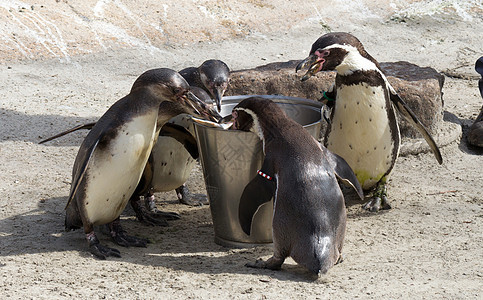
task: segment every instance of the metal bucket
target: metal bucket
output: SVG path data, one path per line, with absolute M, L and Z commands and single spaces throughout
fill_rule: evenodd
M 220 245 L 230 247 L 249 247 L 259 244 L 267 244 L 272 242 L 272 233 L 273 199 L 260 207 L 254 216 L 250 236 L 246 235 L 239 224 L 238 217 L 239 200 L 245 187 L 256 175 L 257 170 L 260 169 L 264 158 L 261 141 L 255 133 L 236 130 L 226 130 L 210 127 L 195 123 L 195 129 L 207 191 L 209 199 L 215 234 L 215 242 Z M 322 104 L 308 99 L 270 95 L 264 95 L 258 97 L 268 98 L 277 103 L 286 113 L 290 117 L 305 127 L 313 137 L 319 139 L 321 112 Z M 255 95 L 244 95 L 223 97 L 221 116 L 231 115 L 232 110 L 241 100 Z

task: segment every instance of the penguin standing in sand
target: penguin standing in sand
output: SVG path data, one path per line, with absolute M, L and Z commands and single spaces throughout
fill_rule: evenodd
M 343 195 L 336 179 L 340 179 L 354 187 L 362 199 L 362 189 L 348 164 L 340 157 L 333 154 L 320 144 L 299 124 L 288 117 L 277 104 L 270 100 L 253 96 L 240 102 L 232 111 L 233 129 L 256 132 L 262 142 L 265 156 L 261 169 L 252 181 L 244 188 L 239 205 L 239 221 L 244 232 L 250 235 L 252 219 L 259 206 L 268 201 L 274 196 L 274 210 L 272 227 L 274 248 L 274 255 L 266 261 L 260 260 L 246 265 L 250 267 L 274 269 L 280 269 L 286 257 L 291 257 L 314 274 L 326 273 L 329 268 L 340 261 L 346 225 L 346 213 Z
M 122 246 L 146 246 L 147 240 L 126 235 L 119 222 L 119 217 L 138 185 L 151 152 L 162 126 L 171 118 L 181 113 L 189 113 L 217 120 L 218 116 L 216 112 L 209 108 L 190 92 L 188 83 L 175 71 L 165 68 L 148 70 L 137 78 L 129 94 L 113 104 L 92 128 L 81 145 L 74 163 L 71 188 L 66 209 L 65 226 L 66 230 L 83 227 L 85 232 L 90 252 L 100 259 L 104 259 L 108 256 L 121 256 L 118 250 L 101 245 L 94 231 L 94 226 L 108 224 L 113 241 Z
M 179 215 L 175 213 L 159 211 L 156 206 L 154 193 L 175 190 L 180 203 L 191 205 L 198 205 L 209 204 L 206 195 L 190 193 L 185 183 L 194 167 L 199 156 L 196 141 L 194 137 L 193 127 L 186 114 L 182 114 L 171 119 L 164 125 L 159 133 L 158 141 L 154 146 L 141 181 L 130 202 L 139 220 L 145 224 L 167 226 L 168 220 L 179 219 Z M 182 70 L 185 80 L 191 81 L 190 90 L 201 100 L 210 106 L 213 102 L 208 91 L 216 102 L 221 104 L 221 99 L 228 85 L 229 79 L 229 68 L 225 63 L 219 60 L 207 60 L 199 68 L 191 67 Z M 39 142 L 43 143 L 80 129 L 91 129 L 96 123 L 89 123 L 75 127 Z
M 296 67 L 296 71 L 306 67 L 308 71 L 302 78 L 302 82 L 320 71 L 336 70 L 337 74 L 332 92 L 335 103 L 331 116 L 331 121 L 326 133 L 325 144 L 328 149 L 344 158 L 352 168 L 364 190 L 374 189 L 373 198 L 363 206 L 370 211 L 390 208 L 386 194 L 386 183 L 398 156 L 400 145 L 400 134 L 394 107 L 422 134 L 434 153 L 438 162 L 442 164 L 442 159 L 439 149 L 431 136 L 415 115 L 387 81 L 376 60 L 366 52 L 361 42 L 351 34 L 340 32 L 324 34 L 313 44 L 309 56 Z
M 194 167 L 199 156 L 193 126 L 186 115 L 180 115 L 170 120 L 162 129 L 158 140 L 163 141 L 153 147 L 153 174 L 151 188 L 145 196 L 146 201 L 146 206 L 151 207 L 155 206 L 153 193 L 175 190 L 178 198 L 180 202 L 189 205 L 198 205 L 209 204 L 206 195 L 190 193 L 185 183 Z M 229 67 L 223 61 L 211 59 L 205 61 L 198 67 L 190 67 L 179 71 L 180 75 L 185 79 L 201 100 L 210 105 L 213 103 L 209 95 L 213 97 L 215 103 L 218 111 L 221 111 L 221 106 L 222 98 L 228 86 L 229 80 Z

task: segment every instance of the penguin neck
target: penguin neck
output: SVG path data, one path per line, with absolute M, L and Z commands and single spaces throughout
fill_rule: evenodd
M 157 122 L 157 127 L 160 128 L 171 119 L 179 115 L 187 112 L 183 107 L 183 106 L 178 103 L 166 100 L 167 101 L 162 101 L 159 105 L 158 115 Z
M 364 57 L 359 53 L 357 49 L 351 46 L 343 46 L 348 51 L 346 55 L 342 61 L 335 69 L 338 75 L 345 76 L 350 75 L 356 71 L 362 71 L 379 70 L 375 64 L 375 63 L 368 59 Z
M 289 131 L 288 127 L 291 127 L 291 120 L 279 120 L 275 118 L 269 118 L 262 121 L 264 122 L 260 122 L 258 126 L 259 130 L 256 132 L 262 141 L 263 145 L 264 152 L 265 152 L 265 148 L 273 142 L 278 141 L 284 139 L 284 132 Z M 254 128 L 258 128 L 255 125 Z

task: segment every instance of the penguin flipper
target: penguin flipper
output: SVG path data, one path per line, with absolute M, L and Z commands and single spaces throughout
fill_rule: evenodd
M 80 167 L 75 174 L 74 178 L 73 179 L 70 193 L 67 204 L 66 203 L 65 209 L 68 207 L 74 197 L 83 178 L 87 169 L 88 164 L 100 140 L 100 138 L 97 138 L 94 143 L 85 151 L 84 158 Z
M 431 136 L 427 130 L 414 113 L 409 107 L 391 87 L 390 90 L 390 98 L 396 108 L 403 117 L 408 121 L 419 131 L 430 147 L 440 165 L 443 161 L 442 156 L 438 147 L 432 136 Z
M 331 167 L 332 167 L 337 178 L 347 185 L 351 186 L 357 193 L 359 197 L 363 200 L 364 196 L 362 188 L 357 178 L 352 169 L 346 161 L 341 157 L 325 148 L 321 147 Z
M 476 61 L 475 66 L 475 71 L 482 76 L 479 81 L 479 90 L 482 97 L 483 97 L 483 56 Z
M 268 179 L 257 174 L 246 186 L 240 199 L 239 208 L 239 222 L 244 232 L 249 236 L 251 232 L 251 226 L 253 217 L 260 206 L 265 203 L 270 201 L 275 194 L 276 186 L 275 178 Z M 265 172 L 269 172 L 270 168 L 269 169 L 264 162 L 262 169 Z
M 170 123 L 166 123 L 161 129 L 159 136 L 167 136 L 176 139 L 179 143 L 183 145 L 185 149 L 189 152 L 193 159 L 198 159 L 199 153 L 196 140 L 193 136 L 187 129 L 182 126 L 176 124 Z
M 81 129 L 92 129 L 92 127 L 97 123 L 93 122 L 92 123 L 88 123 L 79 125 L 74 127 L 55 135 L 43 140 L 39 142 L 39 144 L 43 144 L 44 143 L 52 140 L 70 133 Z

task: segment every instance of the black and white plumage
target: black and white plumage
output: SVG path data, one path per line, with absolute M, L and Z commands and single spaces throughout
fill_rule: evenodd
M 217 114 L 189 92 L 189 85 L 177 72 L 164 68 L 147 71 L 137 78 L 129 94 L 113 104 L 92 128 L 82 143 L 74 163 L 71 189 L 66 208 L 65 225 L 66 230 L 83 227 L 91 253 L 101 259 L 111 256 L 121 256 L 118 250 L 101 245 L 94 232 L 94 226 L 108 224 L 114 241 L 123 246 L 146 246 L 147 240 L 126 235 L 119 223 L 119 217 L 138 185 L 151 152 L 161 128 L 169 119 L 181 113 L 187 113 L 204 116 L 217 121 Z
M 178 198 L 181 203 L 194 206 L 208 204 L 207 195 L 190 193 L 186 182 L 199 156 L 193 126 L 187 115 L 179 115 L 167 122 L 160 131 L 158 142 L 153 148 L 152 154 L 148 165 L 151 169 L 147 172 L 144 179 L 146 184 L 137 191 L 138 195 L 144 195 L 145 205 L 140 203 L 140 198 L 133 202 L 138 219 L 150 224 L 167 225 L 164 219 L 171 217 L 156 209 L 154 192 L 164 192 L 175 190 Z M 212 96 L 219 112 L 221 108 L 222 98 L 229 82 L 229 68 L 222 60 L 207 60 L 198 67 L 186 68 L 178 72 L 188 83 L 192 92 L 206 104 L 213 105 Z
M 267 261 L 259 260 L 246 266 L 260 268 L 279 269 L 285 260 L 289 256 L 315 274 L 324 273 L 340 260 L 346 224 L 346 214 L 343 195 L 336 179 L 340 179 L 354 187 L 362 198 L 362 190 L 353 172 L 344 159 L 332 153 L 320 144 L 299 124 L 288 117 L 277 104 L 267 99 L 252 96 L 240 102 L 232 111 L 234 129 L 255 132 L 261 139 L 265 156 L 261 170 L 245 188 L 240 199 L 239 210 L 239 218 L 242 229 L 249 235 L 251 230 L 252 218 L 259 206 L 268 201 L 274 196 L 274 211 L 272 227 L 274 248 L 274 255 Z
M 171 212 L 165 212 L 158 210 L 155 201 L 154 193 L 161 192 L 175 191 L 180 202 L 184 204 L 195 206 L 208 204 L 208 200 L 205 194 L 194 194 L 189 191 L 186 182 L 199 156 L 193 128 L 188 115 L 182 114 L 171 119 L 162 127 L 147 164 L 139 185 L 130 201 L 132 207 L 138 219 L 143 223 L 150 225 L 168 226 L 168 220 L 173 220 L 181 218 L 178 214 Z M 41 144 L 80 129 L 91 129 L 97 123 L 93 122 L 77 126 L 43 140 Z M 206 90 L 195 86 L 190 86 L 190 91 L 206 104 L 211 106 L 212 101 Z M 221 71 L 209 72 L 204 68 L 206 74 L 214 76 Z M 208 81 L 212 82 L 216 79 L 210 76 Z M 208 64 L 215 66 L 219 64 Z
M 400 143 L 400 136 L 395 109 L 399 111 L 410 123 L 418 129 L 430 146 L 438 162 L 442 164 L 442 159 L 439 149 L 431 136 L 415 115 L 402 99 L 396 93 L 381 70 L 377 61 L 366 52 L 361 42 L 351 34 L 340 32 L 323 35 L 312 46 L 310 55 L 297 66 L 296 70 L 308 67 L 307 73 L 301 79 L 305 80 L 320 71 L 333 70 L 337 72 L 335 83 L 331 96 L 335 98 L 335 105 L 332 111 L 331 122 L 326 133 L 325 144 L 328 149 L 341 156 L 347 161 L 354 171 L 361 185 L 365 190 L 376 189 L 372 200 L 367 203 L 364 207 L 372 211 L 391 208 L 387 202 L 385 184 L 393 168 L 399 153 Z
M 230 77 L 230 70 L 226 63 L 220 60 L 211 59 L 205 61 L 198 67 L 190 67 L 183 69 L 179 72 L 191 86 L 195 86 L 203 89 L 214 98 L 217 109 L 221 111 L 222 98 L 228 86 Z

